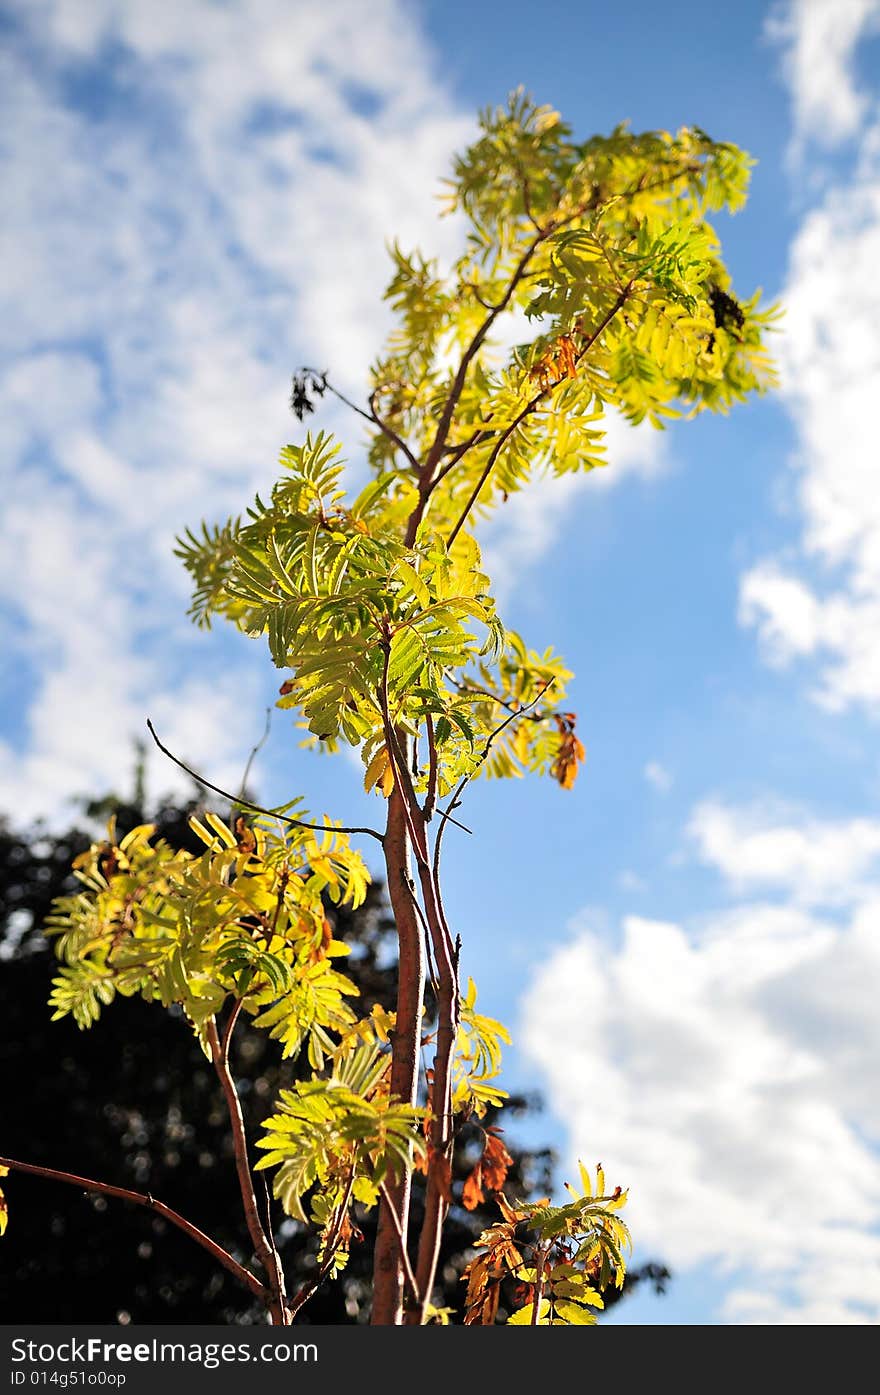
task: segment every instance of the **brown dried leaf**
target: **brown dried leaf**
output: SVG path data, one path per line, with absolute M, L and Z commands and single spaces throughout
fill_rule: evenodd
M 239 852 L 249 855 L 255 854 L 257 847 L 257 839 L 245 816 L 239 812 L 234 821 L 234 831 Z
M 462 1193 L 462 1203 L 466 1210 L 472 1211 L 485 1200 L 485 1194 L 482 1185 L 482 1165 L 480 1161 L 465 1180 Z
M 503 1188 L 509 1168 L 513 1165 L 513 1159 L 506 1149 L 500 1137 L 494 1131 L 488 1131 L 482 1159 L 482 1172 L 483 1184 L 489 1192 L 500 1192 Z

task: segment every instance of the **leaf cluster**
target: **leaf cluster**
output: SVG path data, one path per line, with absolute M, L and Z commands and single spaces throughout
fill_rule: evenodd
M 227 1001 L 234 1000 L 292 1056 L 305 1047 L 311 1064 L 320 1067 L 337 1034 L 348 1029 L 356 1017 L 347 1001 L 357 990 L 333 965 L 349 948 L 332 938 L 321 895 L 356 906 L 363 902 L 369 878 L 362 857 L 328 821 L 325 832 L 260 824 L 250 829 L 240 816 L 235 831 L 213 813 L 189 822 L 205 847 L 201 855 L 175 850 L 153 836 L 152 825 L 137 826 L 117 842 L 112 822 L 107 840 L 93 845 L 74 862 L 81 890 L 57 900 L 47 922 L 63 966 L 54 982 L 50 1002 L 57 1018 L 71 1013 L 81 1027 L 89 1027 L 117 994 L 181 1007 L 209 1055 L 205 1029 Z
M 606 1196 L 604 1170 L 598 1165 L 594 1182 L 584 1164 L 579 1165 L 582 1193 L 566 1183 L 573 1200 L 558 1207 L 547 1201 L 513 1204 L 500 1195 L 497 1199 L 503 1219 L 485 1230 L 476 1243 L 478 1252 L 463 1275 L 468 1285 L 465 1324 L 490 1325 L 496 1321 L 504 1281 L 514 1279 L 519 1302 L 507 1319 L 511 1325 L 595 1325 L 595 1310 L 605 1307 L 601 1289 L 623 1286 L 626 1269 L 625 1256 L 631 1246 L 629 1231 L 617 1214 L 628 1198 L 619 1187 Z

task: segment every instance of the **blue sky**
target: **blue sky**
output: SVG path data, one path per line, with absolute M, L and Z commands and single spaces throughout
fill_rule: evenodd
M 69 817 L 71 797 L 127 784 L 133 744 L 149 712 L 167 742 L 222 783 L 237 780 L 278 684 L 262 648 L 233 635 L 191 631 L 171 538 L 185 524 L 231 512 L 271 481 L 279 447 L 299 432 L 285 405 L 290 370 L 303 360 L 325 366 L 356 395 L 387 324 L 380 300 L 390 236 L 450 259 L 461 230 L 436 218 L 435 191 L 480 109 L 521 82 L 586 136 L 628 118 L 636 129 L 696 123 L 758 158 L 748 208 L 720 226 L 736 289 L 783 299 L 782 391 L 727 418 L 678 424 L 663 434 L 614 427 L 608 469 L 515 499 L 484 537 L 510 625 L 567 656 L 590 761 L 572 794 L 535 782 L 475 787 L 465 816 L 477 836 L 448 841 L 449 903 L 485 1007 L 515 1027 L 509 1083 L 543 1088 L 550 1107 L 532 1132 L 628 1183 L 639 1255 L 664 1258 L 677 1273 L 670 1297 L 633 1299 L 615 1322 L 876 1322 L 880 1316 L 880 1120 L 875 1092 L 880 971 L 880 762 L 880 512 L 873 414 L 880 378 L 879 0 L 796 0 L 782 5 L 584 5 L 334 0 L 174 0 L 25 0 L 1 5 L 5 306 L 0 322 L 2 508 L 0 806 L 26 816 Z M 307 756 L 280 712 L 257 767 L 265 799 L 304 794 L 312 808 L 354 822 L 375 813 L 352 762 Z M 320 423 L 342 435 L 354 478 L 363 467 L 358 423 L 328 407 Z M 173 772 L 151 763 L 153 790 L 175 789 Z

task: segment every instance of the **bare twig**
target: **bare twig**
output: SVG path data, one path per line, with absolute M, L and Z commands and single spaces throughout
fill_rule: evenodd
M 440 810 L 440 820 L 435 841 L 433 865 L 436 882 L 439 874 L 440 851 L 443 833 L 448 822 L 456 822 L 451 816 L 451 810 L 458 807 L 463 791 L 488 757 L 493 743 L 505 728 L 518 718 L 529 720 L 529 714 L 550 688 L 555 680 L 552 676 L 535 697 L 528 703 L 517 709 L 511 710 L 507 718 L 494 729 L 487 739 L 480 757 L 475 768 L 460 780 L 445 810 Z M 510 706 L 502 702 L 505 707 Z
M 373 422 L 401 451 L 416 474 L 422 469 L 421 464 L 411 449 L 402 438 L 384 419 L 380 417 L 376 409 L 377 392 L 375 390 L 369 398 L 370 418 Z
M 239 1096 L 229 1068 L 228 1053 L 231 1035 L 228 1028 L 221 1043 L 215 1019 L 211 1018 L 207 1024 L 206 1033 L 211 1050 L 213 1063 L 225 1097 L 231 1128 L 235 1163 L 246 1223 L 254 1249 L 270 1281 L 271 1286 L 269 1308 L 274 1325 L 289 1325 L 283 1275 L 277 1263 L 277 1255 L 264 1230 L 259 1216 L 248 1155 L 246 1135 Z
M 373 828 L 320 824 L 305 821 L 257 804 L 251 801 L 239 799 L 228 791 L 209 781 L 173 753 L 161 742 L 149 717 L 147 727 L 156 745 L 169 759 L 201 785 L 233 803 L 252 812 L 263 814 L 294 826 L 322 832 L 334 831 L 350 835 L 360 834 L 372 837 L 382 844 L 384 836 Z
M 328 373 L 319 371 L 304 365 L 298 372 L 304 375 L 308 375 L 319 384 L 317 391 L 322 394 L 325 389 L 352 411 L 371 424 L 378 427 L 404 454 L 413 470 L 418 473 L 421 465 L 410 448 L 396 432 L 378 414 L 375 407 L 376 393 L 372 393 L 369 399 L 369 411 L 365 410 L 350 399 L 330 382 Z
M 272 708 L 267 706 L 265 713 L 265 723 L 262 735 L 252 748 L 245 766 L 240 787 L 240 796 L 235 802 L 239 805 L 245 796 L 248 781 L 254 760 L 270 734 L 272 715 Z
M 389 1205 L 389 1212 L 398 1242 L 401 1262 L 403 1267 L 404 1277 L 412 1299 L 417 1306 L 420 1302 L 420 1297 L 404 1240 L 404 1236 L 393 1208 Z M 389 1202 L 387 1187 L 383 1183 L 380 1187 L 380 1193 L 387 1205 Z
M 196 1226 L 171 1208 L 148 1193 L 142 1193 L 64 1171 L 38 1165 L 24 1163 L 7 1157 L 0 1157 L 0 1167 L 77 1187 L 88 1193 L 96 1193 L 126 1201 L 153 1211 L 178 1228 L 206 1250 L 260 1300 L 266 1302 L 270 1296 L 267 1289 L 252 1273 L 239 1263 L 224 1249 Z

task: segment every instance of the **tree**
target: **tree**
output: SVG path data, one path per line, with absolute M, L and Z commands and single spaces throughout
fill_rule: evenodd
M 565 691 L 571 675 L 553 651 L 532 649 L 500 621 L 473 527 L 531 479 L 603 464 L 603 417 L 610 410 L 658 426 L 680 412 L 723 411 L 773 380 L 762 336 L 772 314 L 734 296 L 708 214 L 744 203 L 751 161 L 740 150 L 694 129 L 633 135 L 625 127 L 578 144 L 556 114 L 517 93 L 505 108 L 483 114 L 479 140 L 457 160 L 448 202 L 468 223 L 467 249 L 449 273 L 397 247 L 388 295 L 397 323 L 375 367 L 366 407 L 347 401 L 327 373 L 305 368 L 294 377 L 292 408 L 301 421 L 329 391 L 369 423 L 371 481 L 351 500 L 343 488 L 339 446 L 323 433 L 281 450 L 282 478 L 241 517 L 186 533 L 178 551 L 194 582 L 193 618 L 203 626 L 220 616 L 267 643 L 283 680 L 279 705 L 296 711 L 314 746 L 360 750 L 366 788 L 385 802 L 384 828 L 354 827 L 310 818 L 296 800 L 273 811 L 240 801 L 256 818 L 193 820 L 202 855 L 176 853 L 143 828 L 94 846 L 78 863 L 84 891 L 59 903 L 50 921 L 63 963 L 52 997 L 55 1010 L 89 1026 L 117 993 L 181 1008 L 225 1087 L 244 1211 L 263 1275 L 239 1273 L 279 1325 L 293 1320 L 310 1292 L 288 1297 L 276 1249 L 258 1204 L 229 1052 L 242 1013 L 306 1073 L 281 1095 L 258 1143 L 286 1213 L 321 1229 L 320 1275 L 339 1273 L 347 1259 L 359 1209 L 378 1209 L 371 1320 L 379 1325 L 444 1320 L 434 1289 L 457 1132 L 476 1119 L 484 1145 L 470 1194 L 494 1194 L 501 1216 L 484 1231 L 468 1271 L 467 1322 L 495 1322 L 503 1279 L 521 1285 L 512 1324 L 593 1323 L 603 1287 L 623 1282 L 628 1234 L 618 1214 L 627 1194 L 584 1168 L 566 1206 L 505 1197 L 509 1154 L 484 1120 L 504 1099 L 498 1080 L 505 1028 L 477 1011 L 476 987 L 458 985 L 460 938 L 445 916 L 441 880 L 443 839 L 473 778 L 547 774 L 570 789 L 584 755 Z M 369 879 L 354 837 L 380 845 L 399 943 L 396 1012 L 353 1010 L 354 984 L 335 966 L 348 948 L 334 937 L 321 901 L 362 904 Z M 505 318 L 526 314 L 533 337 L 501 354 Z M 420 1216 L 414 1215 L 413 1176 L 425 1176 Z M 433 1064 L 420 1081 L 419 1061 L 424 1046 L 433 1047 Z
M 49 1166 L 58 1157 L 83 1176 L 111 1174 L 125 1187 L 145 1189 L 173 1203 L 240 1260 L 247 1260 L 227 1173 L 233 1155 L 223 1103 L 212 1068 L 184 1023 L 135 999 L 121 1000 L 88 1034 L 79 1034 L 70 1018 L 46 1031 L 43 1011 L 53 972 L 42 927 L 54 899 L 76 889 L 70 861 L 88 849 L 93 837 L 75 824 L 68 830 L 17 829 L 0 819 L 0 1076 L 4 1081 L 4 1146 L 18 1157 Z M 0 1269 L 0 1307 L 8 1321 L 109 1322 L 258 1322 L 263 1309 L 257 1300 L 157 1216 L 125 1215 L 98 1195 L 78 1199 L 67 1189 L 24 1178 L 16 1187 L 16 1219 L 4 1242 L 4 1262 Z M 352 947 L 348 970 L 367 1003 L 392 1008 L 396 997 L 396 967 L 391 951 L 395 928 L 380 884 L 373 882 L 360 909 L 335 909 L 334 933 Z M 460 1280 L 474 1241 L 494 1217 L 488 1200 L 467 1212 L 459 1195 L 471 1171 L 476 1129 L 462 1130 L 453 1161 L 455 1204 L 446 1228 L 438 1276 L 440 1304 L 462 1318 L 465 1292 Z M 369 1312 L 370 1260 L 375 1234 L 374 1216 L 359 1219 L 365 1240 L 355 1245 L 339 1284 L 321 1286 L 303 1312 L 303 1321 L 318 1323 L 363 1322 Z M 148 821 L 172 847 L 199 851 L 188 821 L 199 803 L 145 808 L 142 786 L 131 801 L 105 797 L 87 804 L 89 820 L 114 814 L 120 836 Z M 241 1107 L 252 1138 L 283 1081 L 283 1068 L 264 1032 L 245 1029 L 238 1034 L 237 1053 L 248 1074 Z M 516 1194 L 527 1198 L 551 1192 L 553 1156 L 547 1148 L 521 1149 L 505 1137 L 514 1161 L 507 1181 Z M 279 1251 L 291 1286 L 300 1287 L 314 1275 L 315 1243 L 309 1231 L 289 1225 L 276 1231 Z M 657 1264 L 628 1269 L 624 1294 L 641 1280 L 662 1284 L 669 1272 Z M 508 1100 L 504 1116 L 535 1110 L 541 1103 L 532 1096 Z M 39 1082 L 39 1110 L 34 1110 L 34 1082 Z

